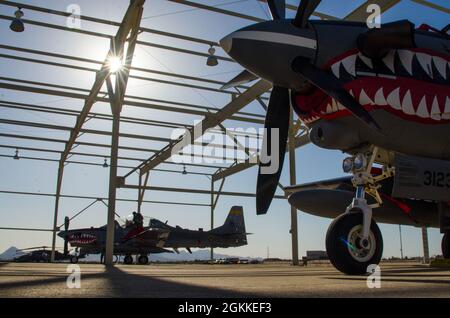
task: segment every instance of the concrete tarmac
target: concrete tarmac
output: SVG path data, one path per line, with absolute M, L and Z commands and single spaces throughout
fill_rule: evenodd
M 368 289 L 366 276 L 351 276 L 343 275 L 328 264 L 313 264 L 306 267 L 294 267 L 286 263 L 223 265 L 177 264 L 125 265 L 117 265 L 112 268 L 107 268 L 99 264 L 80 264 L 81 272 L 81 288 L 68 288 L 66 282 L 69 275 L 66 271 L 69 264 L 0 263 L 0 297 L 159 297 L 316 297 L 450 297 L 450 269 L 437 269 L 415 263 L 381 263 L 381 289 Z

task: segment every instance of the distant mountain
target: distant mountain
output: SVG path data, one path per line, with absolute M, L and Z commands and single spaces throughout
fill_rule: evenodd
M 185 261 L 189 261 L 202 260 L 200 261 L 210 260 L 210 250 L 204 249 L 199 250 L 192 251 L 192 254 L 184 250 L 179 250 L 180 254 L 174 253 L 170 253 L 150 254 L 150 261 L 157 262 L 170 262 Z M 214 259 L 223 258 L 232 258 L 238 256 L 232 256 L 224 254 L 220 254 L 214 253 Z
M 12 246 L 6 250 L 1 254 L 0 255 L 0 260 L 4 261 L 13 260 L 14 258 L 22 255 L 26 253 L 19 251 L 18 250 L 16 247 Z

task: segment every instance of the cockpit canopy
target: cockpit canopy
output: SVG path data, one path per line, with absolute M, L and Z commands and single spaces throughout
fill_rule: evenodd
M 154 228 L 158 228 L 162 229 L 171 228 L 167 224 L 155 218 L 150 218 L 149 223 L 149 227 Z

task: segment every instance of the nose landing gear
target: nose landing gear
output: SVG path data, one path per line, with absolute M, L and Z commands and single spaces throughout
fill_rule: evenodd
M 372 209 L 380 206 L 382 201 L 377 190 L 379 186 L 377 184 L 380 180 L 393 176 L 393 168 L 385 167 L 381 175 L 375 176 L 371 176 L 371 169 L 377 154 L 378 149 L 375 146 L 368 154 L 358 154 L 353 157 L 345 159 L 343 165 L 344 171 L 353 173 L 352 183 L 356 188 L 355 196 L 351 204 L 347 207 L 346 212 L 335 219 L 329 227 L 326 237 L 326 247 L 328 256 L 332 264 L 339 270 L 344 273 L 352 275 L 365 274 L 369 265 L 379 263 L 381 259 L 383 250 L 383 242 L 381 233 L 376 223 L 372 218 Z M 376 199 L 377 203 L 373 205 L 369 205 L 365 197 L 366 192 Z
M 326 239 L 326 247 L 329 259 L 334 266 L 341 272 L 352 275 L 358 275 L 365 274 L 369 265 L 379 263 L 381 259 L 383 250 L 383 242 L 381 233 L 376 223 L 372 221 L 370 227 L 368 238 L 362 238 L 362 225 L 363 217 L 362 213 L 344 213 L 335 219 L 330 226 L 327 232 Z

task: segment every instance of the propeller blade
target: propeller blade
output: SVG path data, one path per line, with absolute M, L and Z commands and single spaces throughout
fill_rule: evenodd
M 220 89 L 223 90 L 243 84 L 250 82 L 259 78 L 257 76 L 250 72 L 246 70 L 244 70 L 235 77 L 221 87 Z
M 266 1 L 268 2 L 269 9 L 273 20 L 285 19 L 285 13 L 286 11 L 285 6 L 286 8 L 285 0 L 270 0 Z
M 380 127 L 367 110 L 356 101 L 343 87 L 340 81 L 328 73 L 312 65 L 307 59 L 301 58 L 296 58 L 292 64 L 293 70 L 298 73 L 307 80 L 340 103 L 346 108 L 355 116 L 371 127 L 379 131 L 382 129 Z
M 272 90 L 269 102 L 265 123 L 265 133 L 263 143 L 263 149 L 267 149 L 267 155 L 271 156 L 275 155 L 278 156 L 278 166 L 276 172 L 271 174 L 263 173 L 262 169 L 266 166 L 273 164 L 273 160 L 269 163 L 260 162 L 257 184 L 256 196 L 257 214 L 265 214 L 267 211 L 275 194 L 276 189 L 278 185 L 286 151 L 286 143 L 288 136 L 290 113 L 289 90 L 285 88 L 275 86 Z M 279 144 L 278 154 L 271 152 L 272 128 L 278 129 L 279 135 L 278 145 Z
M 319 4 L 320 4 L 321 0 L 302 0 L 299 7 L 298 8 L 296 15 L 293 21 L 294 25 L 300 28 L 305 28 L 307 25 L 309 19 Z

